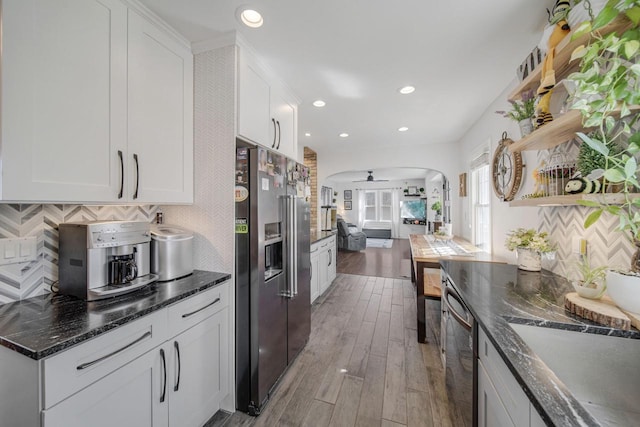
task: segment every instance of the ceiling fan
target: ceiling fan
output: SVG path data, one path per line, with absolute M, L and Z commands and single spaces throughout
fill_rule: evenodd
M 374 172 L 370 170 L 369 169 L 367 178 L 363 180 L 356 180 L 352 182 L 385 182 L 389 180 L 383 179 L 375 179 L 372 174 Z

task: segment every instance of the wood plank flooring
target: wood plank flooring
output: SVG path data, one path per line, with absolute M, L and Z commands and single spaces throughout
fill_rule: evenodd
M 410 268 L 408 261 L 402 263 L 402 260 L 410 260 L 410 247 L 408 239 L 393 239 L 393 243 L 392 247 L 388 249 L 382 248 L 367 248 L 361 251 L 349 251 L 339 250 L 337 256 L 337 272 L 339 273 L 390 278 L 409 278 Z
M 345 426 L 452 426 L 451 417 L 445 387 L 444 373 L 434 332 L 439 326 L 439 302 L 427 301 L 428 344 L 421 344 L 416 341 L 415 298 L 413 286 L 409 280 L 348 274 L 341 273 L 312 310 L 312 327 L 310 341 L 280 381 L 264 411 L 258 418 L 237 412 L 228 419 L 224 426 Z

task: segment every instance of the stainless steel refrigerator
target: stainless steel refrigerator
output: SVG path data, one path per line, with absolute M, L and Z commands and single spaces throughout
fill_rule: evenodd
M 268 400 L 272 388 L 307 343 L 310 331 L 310 180 L 308 168 L 275 152 L 266 149 L 241 147 L 236 151 L 236 185 L 235 189 L 236 213 L 236 409 L 258 416 Z

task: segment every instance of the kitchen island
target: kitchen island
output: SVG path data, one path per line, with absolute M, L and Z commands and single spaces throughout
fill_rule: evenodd
M 546 425 L 566 426 L 630 425 L 628 420 L 638 419 L 636 404 L 640 391 L 639 383 L 631 396 L 616 394 L 617 384 L 607 384 L 617 377 L 605 375 L 600 387 L 611 391 L 604 402 L 590 402 L 578 397 L 584 395 L 584 390 L 570 389 L 560 378 L 563 372 L 553 372 L 527 344 L 514 328 L 523 325 L 533 325 L 543 333 L 551 329 L 574 332 L 567 333 L 563 345 L 570 346 L 579 344 L 589 333 L 594 335 L 594 347 L 598 345 L 596 338 L 620 337 L 630 339 L 640 339 L 640 332 L 635 329 L 625 331 L 599 325 L 573 315 L 564 309 L 564 295 L 574 290 L 567 280 L 548 271 L 530 272 L 518 270 L 516 266 L 503 264 L 457 261 L 441 261 L 441 267 L 475 319 L 480 330 L 489 340 Z M 624 352 L 611 350 L 614 360 L 597 358 L 588 353 L 569 361 L 576 369 L 586 373 L 590 370 L 611 370 L 611 364 L 624 363 L 640 368 L 636 352 Z

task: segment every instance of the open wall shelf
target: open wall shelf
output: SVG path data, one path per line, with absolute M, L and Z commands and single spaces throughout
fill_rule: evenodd
M 625 202 L 624 193 L 597 193 L 595 194 L 584 194 L 566 195 L 545 197 L 516 200 L 509 202 L 509 207 L 528 207 L 535 206 L 542 207 L 579 205 L 579 201 L 583 200 L 596 201 L 607 204 L 614 205 L 619 205 Z M 632 199 L 640 197 L 640 194 L 633 193 L 628 195 Z

